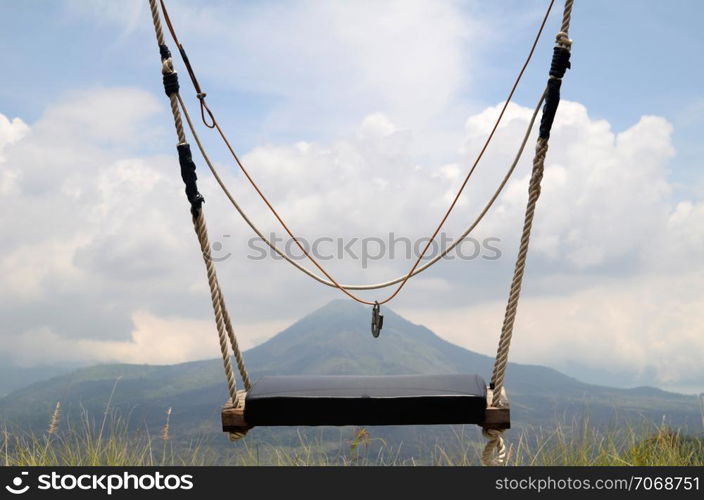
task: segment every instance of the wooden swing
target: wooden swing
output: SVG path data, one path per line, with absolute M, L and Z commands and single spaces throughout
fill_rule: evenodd
M 504 386 L 505 371 L 526 261 L 535 208 L 539 196 L 550 132 L 559 102 L 562 79 L 570 64 L 571 41 L 568 36 L 573 0 L 565 0 L 561 30 L 557 35 L 547 85 L 539 100 L 515 158 L 502 182 L 481 213 L 454 244 L 422 266 L 420 262 L 447 219 L 493 136 L 535 49 L 554 2 L 550 2 L 529 54 L 484 145 L 452 203 L 418 259 L 407 274 L 383 283 L 364 285 L 346 285 L 338 283 L 304 248 L 260 189 L 238 157 L 209 107 L 184 49 L 179 42 L 164 3 L 160 0 L 164 19 L 181 56 L 199 100 L 202 121 L 208 127 L 217 131 L 245 176 L 295 243 L 323 276 L 319 275 L 291 259 L 263 235 L 228 190 L 206 152 L 180 95 L 178 79 L 170 52 L 165 42 L 157 0 L 149 1 L 161 57 L 164 88 L 170 100 L 178 141 L 179 162 L 194 226 L 205 262 L 230 399 L 222 410 L 222 429 L 237 439 L 255 426 L 302 426 L 475 424 L 482 427 L 488 441 L 481 459 L 484 464 L 502 464 L 506 455 L 502 433 L 510 427 L 510 409 Z M 495 202 L 517 165 L 541 107 L 542 114 L 528 193 L 528 199 L 517 259 L 490 385 L 479 375 L 316 376 L 266 376 L 252 383 L 245 368 L 215 270 L 202 206 L 203 198 L 198 191 L 196 171 L 184 130 L 182 113 L 205 161 L 230 202 L 256 234 L 289 263 L 322 284 L 336 288 L 356 301 L 372 306 L 372 334 L 377 337 L 384 323 L 379 307 L 394 298 L 411 278 L 433 265 L 465 239 Z M 351 291 L 380 289 L 398 284 L 396 290 L 384 300 L 371 302 L 357 297 Z M 230 347 L 246 390 L 238 392 L 232 366 Z

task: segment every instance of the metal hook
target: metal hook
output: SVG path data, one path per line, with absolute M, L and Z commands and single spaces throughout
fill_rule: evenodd
M 372 310 L 371 331 L 374 338 L 378 337 L 383 326 L 383 315 L 380 314 L 380 305 L 376 300 Z

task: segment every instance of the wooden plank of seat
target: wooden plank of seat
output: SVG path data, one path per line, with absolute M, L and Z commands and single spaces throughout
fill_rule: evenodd
M 235 407 L 231 399 L 226 402 L 222 410 L 221 417 L 223 432 L 245 432 L 252 427 L 246 423 L 244 412 L 246 400 L 246 391 L 238 391 L 238 403 Z
M 486 398 L 486 385 L 479 375 L 463 374 L 437 374 L 433 375 L 396 375 L 374 376 L 340 375 L 266 376 L 257 380 L 247 395 L 245 418 L 249 425 L 264 426 L 322 426 L 431 425 L 477 424 L 485 420 Z
M 246 391 L 238 391 L 238 405 L 234 407 L 230 399 L 223 407 L 221 416 L 223 432 L 245 432 L 253 427 L 245 419 Z M 491 389 L 487 389 L 487 406 L 485 414 L 484 421 L 477 424 L 484 428 L 491 429 L 504 430 L 510 428 L 510 409 L 507 403 L 499 407 L 493 406 L 493 393 Z
M 485 414 L 485 419 L 481 426 L 486 429 L 506 430 L 510 428 L 510 408 L 507 401 L 500 407 L 494 406 L 493 401 L 494 397 L 492 388 L 487 388 L 487 408 Z
M 221 416 L 222 420 L 222 428 L 224 432 L 240 432 L 251 429 L 244 417 L 244 397 L 241 395 L 241 404 L 236 407 L 232 405 L 231 399 L 223 407 Z M 488 429 L 506 430 L 510 428 L 510 408 L 506 407 L 499 408 L 489 406 L 486 410 L 485 419 L 481 426 Z

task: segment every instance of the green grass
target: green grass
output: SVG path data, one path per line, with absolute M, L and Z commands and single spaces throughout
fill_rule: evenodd
M 341 432 L 339 442 L 306 437 L 299 433 L 297 443 L 283 447 L 247 439 L 225 451 L 209 445 L 206 438 L 190 442 L 174 441 L 171 435 L 171 413 L 167 411 L 163 428 L 157 436 L 144 431 L 131 431 L 127 421 L 106 410 L 99 420 L 91 419 L 85 412 L 79 422 L 71 424 L 61 422 L 61 412 L 58 404 L 42 435 L 6 429 L 0 431 L 0 449 L 2 464 L 10 466 L 110 465 L 114 466 L 279 465 L 305 466 L 314 465 L 478 465 L 483 443 L 478 432 L 458 431 L 453 439 L 428 447 L 413 458 L 405 458 L 400 447 L 393 447 L 373 435 L 373 429 L 357 428 L 352 438 L 344 438 Z M 549 429 L 534 429 L 508 433 L 508 465 L 582 465 L 593 466 L 616 465 L 704 465 L 704 439 L 685 436 L 663 424 L 658 426 L 645 421 L 641 425 L 624 424 L 605 431 L 596 429 L 587 421 L 556 425 Z
M 523 434 L 512 447 L 513 463 L 517 465 L 570 465 L 593 466 L 683 466 L 704 464 L 704 439 L 683 435 L 663 424 L 658 426 L 646 420 L 638 424 L 625 424 L 606 431 L 600 431 L 590 426 L 588 422 L 575 423 L 571 426 L 557 426 L 553 429 Z

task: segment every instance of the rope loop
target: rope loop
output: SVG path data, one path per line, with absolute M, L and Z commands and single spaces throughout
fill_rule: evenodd
M 197 95 L 200 105 L 201 118 L 204 125 L 212 130 L 216 127 L 216 123 L 215 118 L 212 112 L 206 103 L 205 98 L 208 95 L 204 92 L 198 92 Z M 206 111 L 210 119 L 211 120 L 207 121 L 205 115 Z

